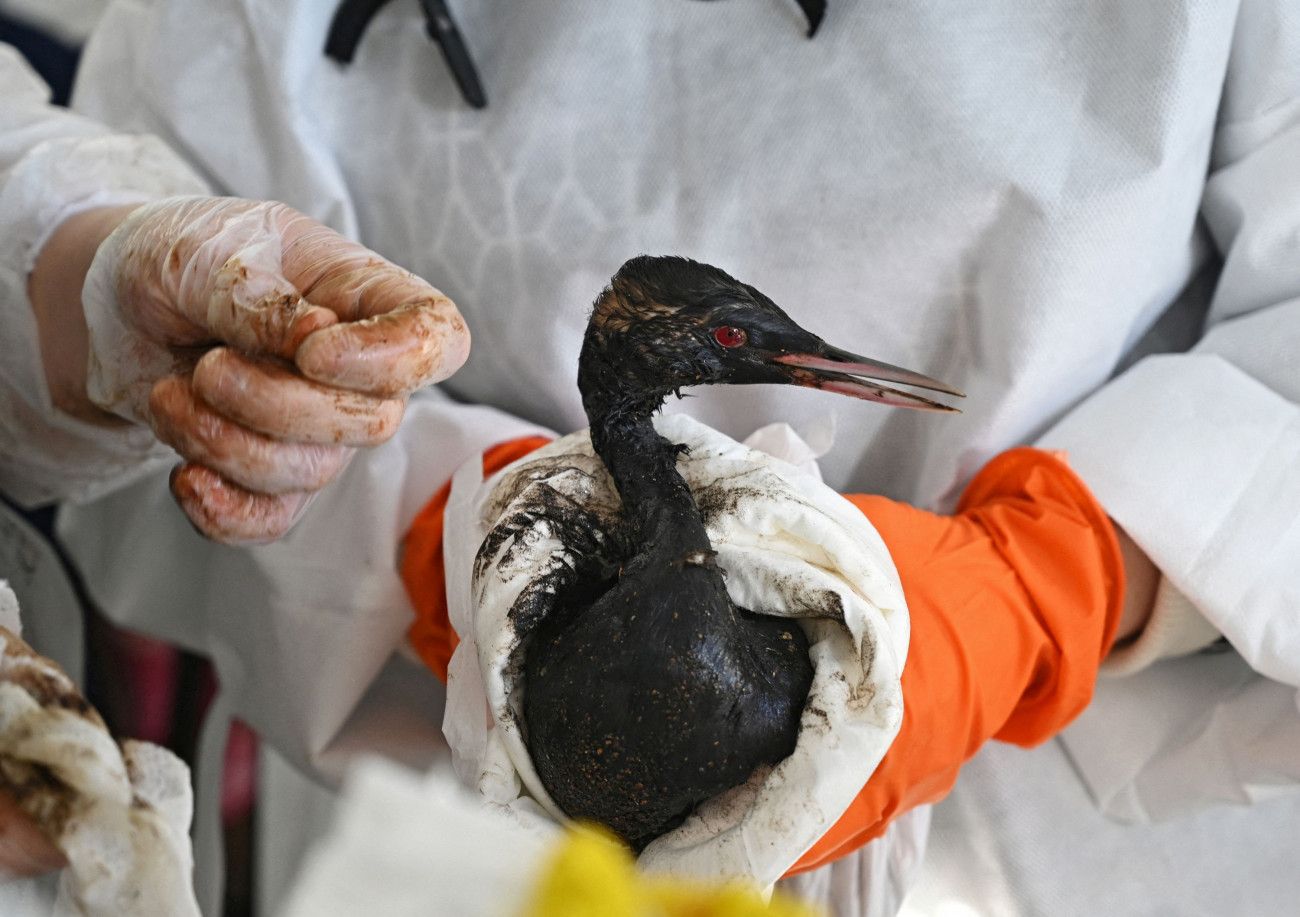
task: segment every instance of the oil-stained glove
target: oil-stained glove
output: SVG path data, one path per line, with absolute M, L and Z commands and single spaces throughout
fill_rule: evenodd
M 1061 458 L 1041 450 L 1020 448 L 998 455 L 974 477 L 953 516 L 937 515 L 878 496 L 852 495 L 846 498 L 863 511 L 882 537 L 899 573 L 911 621 L 911 639 L 902 679 L 904 709 L 901 729 L 884 757 L 846 811 L 790 871 L 799 872 L 836 860 L 884 833 L 891 820 L 911 808 L 940 799 L 952 788 L 960 768 L 990 737 L 1028 746 L 1045 741 L 1066 726 L 1089 702 L 1099 665 L 1111 647 L 1124 603 L 1125 575 L 1115 531 L 1105 511 Z M 442 559 L 442 515 L 449 487 L 427 504 L 407 535 L 402 573 L 418 616 L 409 633 L 413 647 L 442 679 L 458 639 L 447 618 Z M 484 452 L 485 476 L 546 442 L 533 439 L 507 443 Z
M 130 214 L 99 248 L 82 291 L 90 343 L 87 393 L 102 409 L 147 426 L 186 460 L 172 475 L 172 492 L 193 523 L 211 539 L 233 543 L 270 541 L 287 531 L 317 491 L 341 472 L 355 448 L 383 443 L 397 430 L 409 393 L 451 375 L 468 355 L 469 334 L 454 304 L 429 284 L 284 204 L 228 198 L 171 198 L 144 205 Z

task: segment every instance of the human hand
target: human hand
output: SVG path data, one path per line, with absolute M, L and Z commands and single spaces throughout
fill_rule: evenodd
M 10 792 L 0 789 L 0 881 L 41 875 L 67 865 L 66 857 L 40 830 L 35 823 L 19 806 Z
M 408 395 L 455 372 L 468 355 L 469 334 L 454 304 L 427 283 L 284 204 L 225 198 L 176 198 L 132 208 L 108 208 L 76 216 L 57 231 L 47 250 L 68 239 L 99 246 L 81 294 L 88 328 L 86 393 L 95 406 L 119 417 L 147 425 L 185 460 L 172 475 L 172 492 L 193 523 L 208 537 L 233 544 L 271 541 L 291 528 L 314 494 L 343 470 L 355 448 L 381 444 L 397 431 Z M 50 381 L 53 394 L 74 401 L 79 387 Z M 38 275 L 33 272 L 32 286 L 39 324 Z M 72 413 L 85 417 L 95 408 L 73 404 Z

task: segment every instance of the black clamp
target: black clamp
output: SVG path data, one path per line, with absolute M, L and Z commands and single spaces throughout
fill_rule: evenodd
M 426 19 L 426 32 L 437 43 L 466 103 L 477 110 L 486 107 L 487 99 L 470 52 L 444 0 L 420 0 Z M 350 63 L 366 27 L 388 0 L 342 0 L 332 20 L 325 47 L 325 55 L 341 63 Z
M 444 0 L 420 0 L 426 19 L 426 32 L 438 45 L 466 103 L 476 109 L 486 108 L 487 99 L 470 52 Z M 366 27 L 388 0 L 342 0 L 332 20 L 325 47 L 325 55 L 341 63 L 350 63 Z M 827 0 L 796 0 L 808 21 L 808 38 L 814 37 L 826 12 Z

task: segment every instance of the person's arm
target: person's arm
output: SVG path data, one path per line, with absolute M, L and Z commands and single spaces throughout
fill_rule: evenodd
M 41 256 L 61 226 L 90 210 L 136 205 L 166 195 L 208 193 L 206 182 L 156 138 L 111 133 L 105 126 L 49 103 L 49 90 L 13 48 L 0 43 L 0 227 L 0 331 L 0 492 L 27 508 L 60 500 L 91 498 L 170 460 L 169 451 L 146 429 L 90 423 L 55 406 L 43 360 L 43 350 L 76 343 L 62 340 L 65 329 L 56 324 L 44 348 L 30 296 L 32 275 Z M 56 275 L 56 280 L 75 286 L 80 267 L 69 266 L 67 275 Z M 92 253 L 86 247 L 79 260 Z
M 428 284 L 284 204 L 200 196 L 100 207 L 101 187 L 131 186 L 135 165 L 110 149 L 133 139 L 97 134 L 75 117 L 71 123 L 92 133 L 90 141 L 52 150 L 48 143 L 15 152 L 13 165 L 0 175 L 6 198 L 30 198 L 29 214 L 15 213 L 15 232 L 0 257 L 8 289 L 0 289 L 0 321 L 16 330 L 3 379 L 11 384 L 0 410 L 0 436 L 18 445 L 0 468 L 0 486 L 22 503 L 79 495 L 136 473 L 171 447 L 184 461 L 172 474 L 172 491 L 192 523 L 208 536 L 227 543 L 265 542 L 286 533 L 318 491 L 343 471 L 355 448 L 378 445 L 394 435 L 410 393 L 452 373 L 468 355 L 468 331 L 453 304 Z M 26 115 L 42 124 L 65 118 L 28 98 Z
M 1114 525 L 1115 533 L 1125 572 L 1125 590 L 1120 620 L 1116 631 L 1115 644 L 1122 644 L 1135 638 L 1146 626 L 1151 616 L 1160 574 L 1158 569 L 1146 554 L 1120 526 Z
M 1300 489 L 1296 485 L 1300 456 L 1300 379 L 1294 359 L 1300 347 L 1300 159 L 1300 72 L 1286 51 L 1300 41 L 1300 13 L 1293 4 L 1253 0 L 1242 5 L 1201 214 L 1224 260 L 1202 340 L 1189 353 L 1148 357 L 1086 400 L 1040 441 L 1041 446 L 1062 449 L 1110 513 L 1162 572 L 1164 591 L 1176 590 L 1191 601 L 1163 601 L 1160 608 L 1198 609 L 1258 671 L 1278 681 L 1300 686 L 1300 629 L 1294 628 L 1293 598 L 1300 590 Z M 1171 634 L 1180 630 L 1171 623 L 1158 629 Z
M 1187 353 L 1147 357 L 1085 401 L 1044 437 L 1042 444 L 1068 450 L 1072 463 L 1115 519 L 1160 569 L 1155 606 L 1148 626 L 1112 652 L 1103 669 L 1132 678 L 1106 678 L 1093 704 L 1062 737 L 1062 746 L 1100 809 L 1120 821 L 1144 823 L 1179 817 L 1207 806 L 1269 798 L 1300 780 L 1296 767 L 1279 766 L 1300 728 L 1295 687 L 1300 685 L 1300 628 L 1296 628 L 1295 597 L 1300 591 L 1300 379 L 1294 357 L 1300 350 L 1300 157 L 1300 74 L 1291 51 L 1300 39 L 1300 8 L 1280 0 L 1247 0 L 1240 7 L 1201 215 L 1223 259 L 1201 340 Z M 1222 635 L 1241 657 L 1186 655 Z
M 41 831 L 32 819 L 18 805 L 11 793 L 0 788 L 0 882 L 13 878 L 38 876 L 66 866 L 66 857 Z
M 284 204 L 227 198 L 166 198 L 137 208 L 98 209 L 78 214 L 56 229 L 37 260 L 29 286 L 54 407 L 93 425 L 110 426 L 123 420 L 146 426 L 185 461 L 172 475 L 172 491 L 192 522 L 208 536 L 229 543 L 268 541 L 286 532 L 313 496 L 341 472 L 357 447 L 376 446 L 394 434 L 410 392 L 448 376 L 468 355 L 468 331 L 452 303 L 428 284 Z
M 81 295 L 87 272 L 100 245 L 137 205 L 126 206 L 99 208 L 72 216 L 61 224 L 42 248 L 29 277 L 28 290 L 39 338 L 41 361 L 53 406 L 67 415 L 89 423 L 112 428 L 128 423 L 91 402 L 86 390 L 89 342 Z

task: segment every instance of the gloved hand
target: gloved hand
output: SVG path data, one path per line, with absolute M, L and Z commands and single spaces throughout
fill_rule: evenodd
M 911 622 L 911 638 L 902 680 L 904 711 L 901 731 L 851 806 L 790 872 L 814 868 L 843 856 L 882 833 L 893 818 L 912 807 L 940 799 L 952 788 L 960 768 L 989 737 L 1032 746 L 1059 732 L 1090 700 L 1098 667 L 1114 639 L 1125 597 L 1125 570 L 1113 525 L 1084 485 L 1057 455 L 1024 447 L 997 456 L 970 483 L 954 516 L 935 515 L 879 496 L 848 496 L 868 516 L 888 547 L 902 583 Z M 409 634 L 413 647 L 442 679 L 458 638 L 447 621 L 442 551 L 442 514 L 450 488 L 438 494 L 416 518 L 406 539 L 401 571 L 418 616 Z M 546 441 L 534 439 L 504 443 L 483 454 L 485 477 Z
M 6 791 L 0 791 L 0 882 L 13 878 L 37 876 L 66 866 L 68 862 L 60 850 L 44 835 L 36 824 L 18 805 L 11 794 Z
M 286 532 L 316 492 L 343 470 L 355 447 L 379 445 L 394 434 L 410 392 L 447 377 L 465 361 L 470 343 L 466 326 L 452 303 L 427 283 L 284 204 L 224 198 L 173 198 L 147 204 L 131 212 L 100 246 L 82 291 L 90 346 L 87 391 L 95 404 L 130 421 L 147 424 L 186 460 L 172 475 L 172 492 L 194 524 L 208 536 L 226 542 L 266 542 Z
M 891 820 L 906 810 L 943 798 L 953 786 L 961 766 L 990 738 L 1025 746 L 1039 745 L 1063 729 L 1090 701 L 1099 666 L 1114 641 L 1124 607 L 1126 572 L 1113 524 L 1086 487 L 1057 454 L 1020 447 L 994 457 L 968 485 L 953 516 L 936 515 L 879 496 L 848 495 L 867 516 L 887 544 L 903 584 L 912 624 L 909 654 L 902 680 L 905 707 L 901 731 L 862 791 L 832 829 L 793 868 L 795 873 L 833 861 L 883 833 Z

